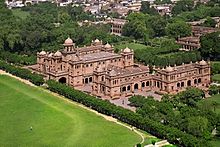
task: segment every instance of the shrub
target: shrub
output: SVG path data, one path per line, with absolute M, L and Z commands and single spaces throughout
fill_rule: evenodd
M 28 69 L 24 69 L 20 67 L 15 66 L 11 64 L 9 64 L 3 61 L 0 61 L 0 69 L 1 69 L 12 74 L 13 75 L 17 76 L 24 79 L 28 80 L 34 84 L 39 86 L 43 84 L 44 82 L 43 76 L 39 75 L 40 74 L 33 73 L 29 70 Z

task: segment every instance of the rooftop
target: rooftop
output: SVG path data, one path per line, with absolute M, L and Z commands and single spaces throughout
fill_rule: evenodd
M 113 58 L 121 56 L 119 55 L 114 53 L 106 52 L 100 51 L 102 52 L 88 54 L 84 55 L 81 56 L 82 60 L 86 61 L 95 60 L 107 58 Z

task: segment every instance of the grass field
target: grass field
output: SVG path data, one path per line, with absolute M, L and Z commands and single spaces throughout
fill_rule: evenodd
M 14 14 L 16 17 L 20 17 L 22 19 L 26 19 L 30 14 L 27 12 L 20 10 L 22 9 L 16 8 L 18 9 L 12 9 L 13 16 Z
M 216 82 L 220 83 L 220 74 L 216 74 L 212 76 L 212 80 Z
M 79 106 L 75 103 L 71 103 L 49 93 L 38 87 L 32 87 L 23 83 L 22 83 L 15 79 L 4 75 L 0 75 L 0 118 L 1 116 L 0 125 L 0 146 L 65 146 L 88 147 L 131 147 L 140 142 L 142 138 L 130 130 L 113 122 L 107 121 L 102 117 Z M 32 130 L 29 128 L 33 127 Z
M 220 94 L 216 95 L 214 95 L 211 97 L 204 100 L 203 102 L 210 101 L 214 101 L 218 103 L 218 104 L 215 111 L 218 113 L 220 113 Z M 213 147 L 220 147 L 220 138 L 215 138 L 214 142 L 213 140 L 212 143 Z
M 151 48 L 147 46 L 142 44 L 136 43 L 128 43 L 124 44 L 121 44 L 115 45 L 115 48 L 119 50 L 123 49 L 127 47 L 129 47 L 129 48 L 134 50 L 141 49 L 149 49 Z

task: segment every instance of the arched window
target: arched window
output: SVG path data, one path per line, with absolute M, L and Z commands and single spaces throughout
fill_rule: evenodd
M 184 82 L 181 82 L 181 87 L 184 87 Z
M 179 88 L 180 87 L 180 83 L 177 83 L 177 87 Z
M 146 83 L 146 86 L 149 86 L 150 84 L 150 82 L 148 80 Z
M 198 81 L 198 83 L 201 83 L 201 78 L 199 78 Z
M 92 77 L 90 77 L 89 80 L 89 82 L 92 82 Z
M 142 82 L 142 87 L 145 87 L 145 82 Z
M 197 79 L 194 79 L 194 84 L 197 84 Z
M 127 87 L 127 91 L 130 91 L 131 89 L 130 85 L 128 86 Z
M 126 87 L 125 86 L 122 88 L 122 92 L 125 92 L 126 91 Z
M 187 86 L 191 86 L 191 80 L 188 80 L 187 82 Z
M 137 90 L 138 89 L 138 85 L 137 82 L 134 86 L 134 90 Z

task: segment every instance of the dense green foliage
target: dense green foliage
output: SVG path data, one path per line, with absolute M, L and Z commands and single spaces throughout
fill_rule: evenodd
M 65 146 L 80 147 L 80 146 L 87 147 L 129 147 L 133 146 L 141 141 L 141 137 L 133 131 L 125 127 L 109 121 L 93 112 L 92 112 L 73 102 L 68 101 L 40 87 L 36 87 L 30 86 L 11 77 L 4 75 L 0 75 L 0 101 L 1 99 L 0 115 L 1 119 L 0 124 L 1 128 L 0 131 L 0 147 L 26 146 L 30 147 L 50 146 L 61 147 Z M 32 130 L 29 128 L 32 127 Z
M 169 36 L 177 39 L 179 37 L 183 37 L 191 35 L 191 29 L 190 25 L 185 22 L 181 21 L 176 21 L 178 22 L 171 23 L 167 25 L 166 30 L 167 35 Z
M 219 93 L 220 89 L 217 85 L 211 85 L 209 88 L 209 94 L 211 95 L 215 95 Z
M 160 138 L 165 137 L 170 142 L 175 144 L 179 144 L 185 146 L 209 146 L 209 144 L 203 140 L 196 138 L 173 127 L 164 125 L 149 118 L 145 117 L 143 117 L 139 114 L 123 108 L 118 106 L 116 106 L 108 101 L 105 101 L 101 100 L 77 90 L 75 90 L 70 87 L 63 84 L 61 84 L 57 82 L 49 80 L 47 83 L 48 85 L 49 90 L 50 90 L 57 93 L 62 95 L 74 101 L 81 103 L 86 106 L 91 108 L 101 113 L 112 116 L 122 121 L 138 128 L 146 131 Z
M 207 34 L 203 36 L 202 36 L 200 40 L 201 40 L 201 47 L 200 49 L 202 56 L 206 58 L 207 59 L 215 60 L 219 60 L 220 58 L 220 32 L 216 32 L 214 33 Z
M 191 11 L 193 10 L 194 3 L 193 0 L 182 0 L 178 1 L 175 5 L 172 10 L 172 14 L 175 15 L 182 13 L 182 12 Z
M 166 126 L 170 126 L 175 127 L 181 130 L 191 134 L 197 137 L 202 138 L 208 141 L 212 138 L 211 133 L 215 127 L 219 126 L 220 121 L 219 116 L 210 108 L 215 105 L 212 103 L 209 105 L 199 103 L 202 99 L 204 97 L 204 93 L 200 90 L 195 88 L 190 88 L 185 91 L 173 96 L 165 95 L 163 96 L 162 101 L 157 101 L 150 97 L 147 98 L 142 96 L 134 96 L 129 99 L 131 105 L 137 107 L 136 113 L 140 114 L 145 118 L 149 118 L 162 124 Z
M 44 50 L 50 51 L 55 50 L 62 48 L 63 41 L 69 36 L 75 41 L 77 46 L 87 45 L 96 38 L 101 39 L 105 42 L 114 43 L 123 40 L 123 38 L 109 34 L 110 29 L 110 25 L 87 25 L 79 26 L 77 22 L 85 20 L 95 20 L 94 16 L 83 11 L 82 7 L 70 7 L 72 6 L 64 7 L 57 7 L 56 4 L 50 3 L 41 3 L 41 4 L 25 7 L 18 10 L 28 14 L 25 18 L 21 18 L 13 13 L 12 11 L 4 7 L 6 6 L 0 7 L 0 50 L 4 49 L 4 50 L 8 51 L 13 52 L 23 53 L 31 55 L 37 51 Z
M 7 51 L 4 51 L 0 52 L 0 59 L 5 61 L 9 63 L 17 64 L 22 65 L 31 65 L 36 63 L 36 56 L 34 55 L 28 55 L 30 56 L 24 55 L 20 55 L 16 53 L 12 53 Z
M 19 67 L 12 65 L 0 60 L 0 69 L 1 69 L 14 75 L 22 78 L 28 80 L 36 85 L 38 85 L 38 86 L 43 84 L 44 82 L 43 76 L 39 75 L 35 73 L 32 73 L 30 70 Z

